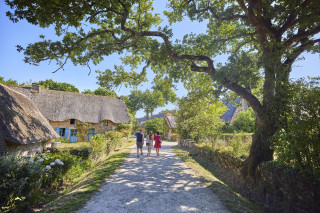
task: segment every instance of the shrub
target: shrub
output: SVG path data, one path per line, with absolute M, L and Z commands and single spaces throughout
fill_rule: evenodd
M 129 137 L 132 131 L 132 124 L 130 123 L 125 123 L 123 124 L 118 124 L 116 128 L 116 131 L 123 133 L 123 136 L 128 137 Z
M 172 141 L 173 140 L 175 140 L 180 137 L 179 136 L 177 133 L 173 133 L 171 136 Z
M 92 159 L 95 160 L 96 160 L 102 156 L 106 149 L 106 136 L 103 134 L 96 134 L 90 138 L 90 145 L 93 151 L 92 154 Z
M 79 148 L 74 148 L 69 150 L 70 154 L 80 157 L 84 160 L 90 159 L 92 156 L 93 150 L 94 149 L 85 147 L 81 147 Z
M 0 210 L 5 212 L 16 211 L 29 205 L 34 203 L 41 195 L 40 190 L 42 184 L 44 169 L 40 162 L 36 162 L 36 163 L 29 161 L 29 158 L 19 157 L 3 157 L 0 161 Z
M 106 139 L 110 140 L 114 142 L 118 143 L 123 136 L 123 133 L 115 131 L 110 131 L 105 133 Z
M 276 133 L 273 139 L 273 147 L 276 153 L 277 158 L 276 160 L 287 166 L 289 166 L 312 173 L 320 177 L 320 163 L 319 159 L 320 153 L 320 98 L 319 100 L 320 94 L 319 79 L 311 79 L 310 83 L 303 80 L 293 83 L 293 88 L 291 100 L 288 104 L 288 113 L 282 117 L 286 124 L 285 126 Z

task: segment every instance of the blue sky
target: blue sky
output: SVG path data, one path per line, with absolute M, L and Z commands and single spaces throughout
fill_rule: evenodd
M 103 70 L 108 69 L 112 69 L 114 64 L 120 64 L 119 56 L 115 54 L 106 58 L 102 63 L 95 67 L 93 65 L 90 76 L 88 67 L 75 66 L 71 63 L 67 63 L 64 69 L 52 74 L 52 72 L 57 69 L 57 65 L 53 61 L 50 65 L 48 62 L 42 62 L 39 67 L 23 63 L 23 53 L 18 53 L 15 46 L 19 44 L 25 47 L 28 44 L 40 40 L 38 35 L 42 34 L 48 37 L 56 38 L 52 28 L 44 29 L 34 26 L 24 21 L 16 23 L 11 22 L 5 15 L 6 11 L 10 9 L 2 0 L 0 3 L 0 24 L 1 28 L 0 39 L 0 60 L 1 64 L 0 75 L 6 80 L 10 78 L 16 80 L 20 83 L 30 81 L 38 81 L 48 79 L 52 79 L 58 82 L 66 82 L 74 85 L 81 91 L 88 89 L 94 90 L 98 87 L 96 77 L 94 70 L 98 69 Z M 309 76 L 320 76 L 320 60 L 319 55 L 313 55 L 304 53 L 305 60 L 298 61 L 294 64 L 291 78 L 299 78 Z M 182 39 L 183 35 L 190 32 L 204 32 L 206 26 L 188 21 L 183 21 L 185 22 L 174 25 L 173 29 L 174 39 Z M 147 83 L 145 83 L 138 88 L 143 90 L 151 87 L 152 78 L 153 76 L 150 69 L 148 76 L 151 80 Z M 121 89 L 116 91 L 118 95 L 126 95 L 130 94 L 130 88 L 121 87 Z M 155 7 L 158 11 L 165 9 L 165 1 L 157 1 Z M 180 97 L 187 93 L 179 83 L 177 92 Z M 164 109 L 171 109 L 175 107 L 172 103 L 164 107 L 158 108 L 154 114 Z M 139 111 L 136 117 L 144 117 L 143 111 Z M 221 62 L 226 59 L 222 57 Z

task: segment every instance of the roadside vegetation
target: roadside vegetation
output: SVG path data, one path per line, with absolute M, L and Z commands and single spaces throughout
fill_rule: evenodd
M 260 213 L 264 212 L 259 206 L 253 203 L 234 190 L 228 185 L 218 178 L 216 176 L 215 172 L 211 171 L 209 165 L 211 165 L 207 162 L 200 162 L 194 159 L 188 150 L 179 147 L 172 148 L 176 154 L 192 169 L 197 176 L 199 176 L 201 181 L 211 189 L 214 193 L 218 195 L 218 196 L 222 202 L 231 212 L 236 213 L 241 213 L 245 212 L 250 213 Z
M 122 132 L 112 131 L 105 134 L 98 134 L 93 136 L 89 142 L 75 143 L 62 143 L 61 148 L 53 148 L 43 152 L 39 151 L 35 157 L 27 156 L 16 157 L 14 156 L 8 156 L 0 158 L 0 206 L 1 212 L 18 212 L 23 209 L 24 211 L 39 207 L 40 209 L 49 202 L 53 202 L 61 197 L 65 197 L 71 190 L 74 191 L 80 190 L 82 192 L 77 194 L 78 201 L 72 200 L 72 205 L 67 203 L 70 201 L 63 201 L 66 209 L 69 209 L 68 205 L 75 209 L 84 203 L 89 198 L 89 194 L 98 189 L 101 183 L 117 169 L 126 157 L 129 151 L 126 147 L 133 145 L 133 141 L 124 136 Z M 112 154 L 116 149 L 117 153 Z

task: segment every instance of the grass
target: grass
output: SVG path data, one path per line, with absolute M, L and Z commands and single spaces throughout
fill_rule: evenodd
M 265 212 L 261 208 L 244 197 L 239 194 L 226 184 L 217 178 L 213 172 L 209 170 L 208 166 L 205 165 L 205 163 L 198 163 L 192 156 L 188 150 L 183 149 L 179 147 L 174 147 L 173 150 L 194 172 L 196 174 L 200 177 L 201 181 L 206 185 L 219 197 L 222 202 L 231 212 L 236 213 L 244 213 L 242 212 L 251 213 L 260 213 Z
M 74 212 L 78 210 L 93 196 L 95 192 L 99 190 L 101 186 L 105 183 L 105 180 L 113 174 L 120 166 L 128 155 L 132 149 L 126 148 L 120 148 L 119 151 L 113 153 L 109 155 L 103 159 L 93 167 L 93 169 L 82 174 L 80 177 L 75 180 L 73 185 L 64 190 L 64 192 L 58 196 L 52 201 L 43 207 L 42 212 L 50 212 L 65 213 Z M 132 140 L 131 142 L 126 144 L 126 147 L 133 144 Z

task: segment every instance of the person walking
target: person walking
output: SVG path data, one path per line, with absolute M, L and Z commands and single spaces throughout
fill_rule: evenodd
M 161 147 L 162 139 L 159 133 L 160 132 L 156 132 L 156 136 L 155 134 L 154 139 L 155 143 L 154 148 L 156 148 L 156 151 L 158 157 L 159 155 L 159 150 Z
M 141 128 L 139 133 L 138 131 L 135 135 L 136 135 L 137 154 L 137 157 L 139 157 L 139 150 L 140 148 L 141 155 L 142 157 L 143 153 L 142 149 L 144 140 L 144 133 L 143 135 L 142 130 Z
M 148 133 L 146 140 L 147 138 L 146 144 L 148 148 L 148 152 L 147 156 L 150 156 L 151 152 L 151 147 L 153 146 L 153 142 L 154 136 L 152 131 L 150 131 L 149 134 Z

